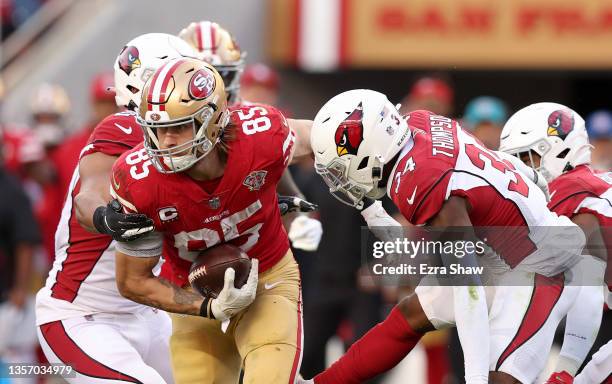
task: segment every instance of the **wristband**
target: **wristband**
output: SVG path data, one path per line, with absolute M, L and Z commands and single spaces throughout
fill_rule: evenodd
M 105 224 L 105 219 L 104 219 L 106 207 L 102 206 L 100 206 L 94 211 L 93 218 L 93 222 L 94 226 L 99 233 L 102 234 L 108 234 L 108 230 Z
M 211 307 L 212 301 L 213 299 L 209 297 L 205 297 L 201 305 L 200 310 L 200 316 L 212 319 L 216 319 L 212 311 Z

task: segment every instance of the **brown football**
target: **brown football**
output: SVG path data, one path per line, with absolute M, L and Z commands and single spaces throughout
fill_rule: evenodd
M 235 277 L 234 284 L 236 288 L 242 287 L 247 281 L 251 266 L 251 262 L 248 256 L 238 247 L 228 244 L 221 244 L 201 252 L 191 266 L 188 277 L 189 282 L 194 289 L 204 296 L 216 298 L 222 289 L 224 284 L 224 275 L 227 268 L 232 267 L 235 271 Z

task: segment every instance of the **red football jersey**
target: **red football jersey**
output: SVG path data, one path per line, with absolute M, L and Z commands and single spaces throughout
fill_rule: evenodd
M 610 267 L 612 260 L 612 172 L 595 171 L 586 165 L 580 165 L 574 169 L 559 176 L 549 184 L 549 188 L 551 199 L 548 205 L 550 209 L 557 213 L 571 218 L 576 215 L 589 212 L 597 217 L 601 228 L 608 255 L 608 270 L 607 281 L 612 284 L 612 271 Z
M 37 324 L 68 318 L 76 313 L 115 312 L 131 312 L 139 305 L 122 297 L 117 290 L 115 281 L 114 242 L 110 236 L 87 232 L 78 222 L 75 214 L 74 199 L 80 189 L 78 165 L 74 169 L 55 238 L 55 259 L 45 286 L 40 291 L 37 298 Z M 132 112 L 122 112 L 108 117 L 98 124 L 92 133 L 87 144 L 81 151 L 80 158 L 97 152 L 112 156 L 118 156 L 122 153 L 143 142 L 143 133 Z
M 116 194 L 127 209 L 144 213 L 155 221 L 156 230 L 163 235 L 163 254 L 166 262 L 162 266 L 161 276 L 180 286 L 186 285 L 190 264 L 202 250 L 223 242 L 240 246 L 249 256 L 260 260 L 260 271 L 265 271 L 282 258 L 289 248 L 289 242 L 281 220 L 277 202 L 276 185 L 288 163 L 295 139 L 283 115 L 272 107 L 255 105 L 230 107 L 231 114 L 227 161 L 222 178 L 200 183 L 183 172 L 166 174 L 159 173 L 153 166 L 142 145 L 124 154 L 115 163 L 111 183 Z
M 527 178 L 514 169 L 513 165 L 488 149 L 474 137 L 460 128 L 458 123 L 448 118 L 425 111 L 415 111 L 405 116 L 412 133 L 412 138 L 401 151 L 388 186 L 388 194 L 405 218 L 412 224 L 424 225 L 434 218 L 450 195 L 465 197 L 470 205 L 469 216 L 477 235 L 502 257 L 509 266 L 514 267 L 544 245 L 539 243 L 541 239 L 530 230 L 529 226 L 559 225 L 557 216 L 546 208 L 546 198 L 540 189 Z M 545 259 L 536 263 L 545 267 Z M 505 227 L 504 231 L 490 227 Z M 541 255 L 543 259 L 554 255 Z
M 588 165 L 580 165 L 574 169 L 559 176 L 549 184 L 549 188 L 551 199 L 548 205 L 550 209 L 561 215 L 567 216 L 571 218 L 575 215 L 583 213 L 591 213 L 597 217 L 601 226 L 612 226 L 612 172 L 593 171 Z

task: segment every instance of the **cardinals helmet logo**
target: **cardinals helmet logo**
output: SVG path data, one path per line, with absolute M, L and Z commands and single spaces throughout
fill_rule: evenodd
M 337 148 L 337 153 L 340 157 L 347 154 L 356 155 L 360 145 L 363 140 L 363 126 L 362 122 L 363 116 L 363 109 L 361 101 L 356 109 L 351 113 L 347 117 L 337 128 L 335 134 L 335 140 Z
M 118 63 L 119 67 L 129 76 L 132 71 L 137 68 L 141 67 L 141 62 L 139 58 L 139 52 L 136 46 L 125 46 L 121 52 L 119 56 Z
M 547 132 L 548 136 L 557 136 L 564 140 L 567 136 L 574 128 L 574 119 L 572 111 L 568 109 L 564 109 L 560 110 L 557 110 L 551 113 L 548 118 L 548 130 Z

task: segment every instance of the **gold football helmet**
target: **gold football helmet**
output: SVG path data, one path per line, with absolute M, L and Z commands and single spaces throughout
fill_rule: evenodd
M 223 28 L 217 23 L 209 21 L 201 21 L 191 23 L 179 33 L 179 37 L 191 45 L 198 53 L 199 58 L 213 65 L 223 78 L 228 99 L 230 104 L 237 100 L 240 84 L 240 77 L 245 65 L 244 59 L 247 53 L 242 52 L 230 32 Z
M 229 120 L 225 90 L 223 80 L 213 66 L 200 60 L 191 58 L 180 58 L 169 61 L 154 72 L 143 89 L 137 122 L 143 127 L 145 137 L 144 146 L 155 167 L 162 173 L 172 173 L 184 171 L 211 152 L 220 139 L 222 129 L 226 126 Z M 193 130 L 193 139 L 174 147 L 161 149 L 159 143 L 156 129 L 179 126 L 190 124 Z

